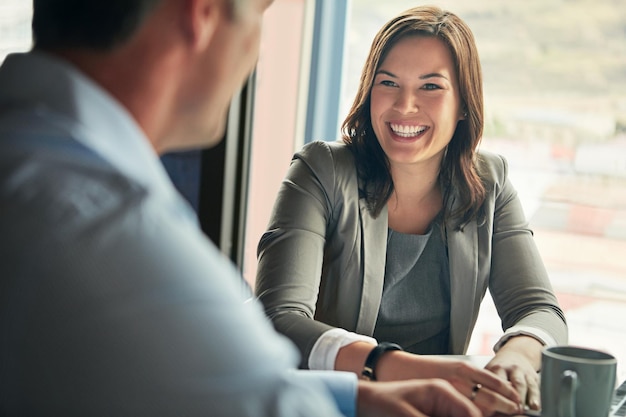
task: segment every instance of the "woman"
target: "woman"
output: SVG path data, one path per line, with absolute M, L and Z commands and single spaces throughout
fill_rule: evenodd
M 486 376 L 498 376 L 497 381 L 508 380 L 524 403 L 535 409 L 539 407 L 538 373 L 543 346 L 567 343 L 567 328 L 516 193 L 507 177 L 507 163 L 502 157 L 477 150 L 484 124 L 481 68 L 473 36 L 466 24 L 455 15 L 435 7 L 415 7 L 390 20 L 376 35 L 363 71 L 356 99 L 343 125 L 344 142 L 313 142 L 296 153 L 280 190 L 268 228 L 260 242 L 256 291 L 275 327 L 298 345 L 307 368 L 347 370 L 361 374 L 373 342 L 397 342 L 405 351 L 377 348 L 374 372 L 378 380 L 437 377 L 445 378 L 489 412 L 489 403 L 500 397 L 517 398 L 508 393 L 506 384 L 499 384 Z M 496 354 L 483 371 L 472 370 L 463 362 L 418 354 L 465 354 L 487 287 L 501 316 L 504 335 L 494 348 Z

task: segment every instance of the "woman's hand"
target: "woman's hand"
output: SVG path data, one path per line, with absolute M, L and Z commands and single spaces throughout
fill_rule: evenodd
M 460 393 L 472 401 L 481 411 L 484 416 L 491 416 L 499 413 L 509 415 L 521 413 L 522 409 L 520 395 L 511 382 L 490 371 L 476 367 L 469 362 L 437 356 L 416 355 L 405 352 L 396 351 L 386 353 L 377 364 L 376 373 L 380 381 L 408 379 L 439 378 L 446 380 Z
M 440 379 L 415 379 L 406 381 L 380 382 L 359 381 L 357 401 L 358 413 L 359 417 L 420 417 L 424 416 L 445 417 L 465 416 L 470 417 L 481 417 L 481 411 L 467 398 L 459 393 L 450 383 Z
M 488 370 L 479 368 L 466 361 L 432 355 L 417 355 L 402 351 L 389 351 L 382 355 L 375 367 L 375 373 L 378 381 L 395 381 L 419 379 L 443 379 L 453 386 L 460 394 L 472 401 L 480 410 L 485 417 L 500 414 L 510 415 L 521 414 L 522 410 L 520 394 L 506 378 Z M 360 375 L 366 358 L 374 346 L 365 342 L 355 342 L 341 348 L 336 359 L 335 370 L 349 371 Z
M 519 394 L 524 403 L 532 409 L 538 410 L 540 407 L 540 391 L 538 371 L 540 369 L 542 345 L 539 341 L 531 337 L 525 336 L 517 336 L 510 339 L 506 343 L 498 352 L 492 360 L 486 365 L 485 369 L 489 370 L 503 379 L 510 381 Z

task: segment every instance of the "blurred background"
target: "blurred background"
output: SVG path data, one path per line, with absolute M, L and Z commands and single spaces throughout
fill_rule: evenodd
M 266 225 L 273 198 L 290 160 L 292 150 L 313 139 L 335 140 L 340 137 L 339 128 L 353 100 L 365 59 L 374 35 L 387 20 L 402 11 L 419 4 L 434 4 L 460 15 L 473 30 L 481 58 L 484 77 L 486 125 L 481 147 L 504 155 L 509 160 L 511 181 L 516 186 L 570 329 L 570 343 L 604 350 L 618 357 L 618 380 L 626 380 L 626 2 L 620 0 L 436 0 L 428 2 L 405 0 L 277 0 L 267 14 L 257 75 L 257 99 L 264 104 L 256 107 L 246 244 L 247 250 L 243 270 L 247 280 L 254 286 L 256 244 Z M 468 353 L 489 355 L 502 332 L 496 310 L 488 295 L 484 302 Z M 313 107 L 317 118 L 305 115 Z M 277 113 L 280 120 L 269 122 Z
M 618 379 L 626 379 L 626 2 L 622 0 L 444 0 L 430 2 L 456 13 L 468 23 L 475 35 L 484 71 L 486 127 L 481 147 L 503 154 L 510 162 L 510 176 L 520 195 L 557 295 L 569 322 L 571 344 L 598 348 L 619 357 Z M 255 285 L 256 245 L 265 227 L 276 191 L 294 150 L 311 139 L 339 139 L 339 126 L 352 102 L 368 49 L 377 30 L 392 16 L 421 2 L 402 0 L 277 0 L 267 12 L 258 68 L 254 80 L 254 110 L 246 196 L 244 256 L 238 263 L 251 287 Z M 3 0 L 0 4 L 0 63 L 8 53 L 27 50 L 31 44 L 31 1 Z M 489 354 L 501 333 L 499 319 L 489 297 L 484 302 L 469 354 Z M 326 57 L 319 54 L 325 50 L 339 51 Z M 315 119 L 326 112 L 327 118 Z
M 473 30 L 483 65 L 486 119 L 486 128 L 481 147 L 504 155 L 510 163 L 512 180 L 518 191 L 559 299 L 569 322 L 571 343 L 607 350 L 620 359 L 620 379 L 626 378 L 626 15 L 626 3 L 622 0 L 448 0 L 429 2 L 449 10 L 463 18 Z M 420 2 L 404 0 L 353 0 L 351 6 L 347 43 L 348 59 L 341 112 L 346 115 L 358 85 L 359 75 L 373 37 L 383 23 L 397 13 Z M 480 319 L 469 351 L 488 355 L 500 335 L 499 319 L 491 301 L 487 299 L 482 307 Z

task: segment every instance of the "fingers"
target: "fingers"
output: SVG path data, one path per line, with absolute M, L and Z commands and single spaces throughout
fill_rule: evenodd
M 454 416 L 468 416 L 479 417 L 484 414 L 480 408 L 457 390 L 449 383 L 443 380 L 428 380 L 430 392 L 429 397 L 433 398 L 432 409 L 428 410 L 423 410 L 429 415 Z
M 517 404 L 521 403 L 521 398 L 519 393 L 510 381 L 509 383 L 506 373 L 502 376 L 488 370 L 472 367 L 471 366 L 467 372 L 467 378 L 470 384 L 470 389 L 475 384 L 480 384 L 484 387 Z
M 489 371 L 471 366 L 460 365 L 457 369 L 456 377 L 451 378 L 452 385 L 462 394 L 472 401 L 480 409 L 484 416 L 490 416 L 497 413 L 510 415 L 520 413 L 522 410 L 520 396 L 511 383 L 505 379 Z
M 423 417 L 427 416 L 450 417 L 458 416 L 477 417 L 483 417 L 482 411 L 468 399 L 462 395 L 445 380 L 437 379 L 405 380 L 406 381 L 382 382 L 359 381 L 357 400 L 358 412 L 359 417 Z
M 482 384 L 476 384 L 472 387 L 472 391 L 470 395 L 470 400 L 474 401 L 477 395 L 479 390 L 482 388 Z
M 479 384 L 475 384 L 471 389 L 467 397 L 480 409 L 484 416 L 490 416 L 498 413 L 502 414 L 511 415 L 520 413 L 522 409 L 519 402 L 514 402 L 491 390 Z
M 538 385 L 534 386 L 529 386 L 528 394 L 527 399 L 527 403 L 530 409 L 537 410 L 541 409 L 540 394 L 540 390 Z
M 490 371 L 503 380 L 508 380 L 508 374 L 506 369 L 500 366 L 495 365 L 497 366 L 488 366 L 484 368 Z
M 528 386 L 526 376 L 519 368 L 512 367 L 508 375 L 508 379 L 519 394 L 523 402 L 527 404 Z
M 492 372 L 505 380 L 509 380 L 514 389 L 518 392 L 523 403 L 536 410 L 540 408 L 540 396 L 539 379 L 538 375 L 534 369 L 526 367 L 527 368 L 520 367 L 516 365 L 512 365 L 507 368 L 497 365 L 487 368 Z
M 527 393 L 526 402 L 529 407 L 534 410 L 539 410 L 541 406 L 540 397 L 540 390 L 539 377 L 535 372 L 527 380 Z

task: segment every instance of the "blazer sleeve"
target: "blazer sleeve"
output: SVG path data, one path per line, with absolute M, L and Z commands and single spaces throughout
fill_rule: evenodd
M 553 343 L 567 343 L 567 327 L 565 318 L 552 288 L 547 271 L 534 241 L 533 234 L 526 219 L 519 197 L 508 177 L 508 166 L 506 160 L 499 156 L 483 153 L 480 157 L 483 161 L 479 166 L 487 187 L 488 201 L 494 201 L 486 209 L 486 219 L 492 218 L 492 250 L 489 289 L 502 322 L 502 327 L 505 332 L 515 329 L 517 334 L 521 333 L 534 336 L 546 345 L 551 337 Z
M 295 154 L 286 175 L 279 189 L 267 231 L 262 235 L 258 247 L 258 266 L 256 280 L 256 293 L 277 330 L 292 340 L 300 350 L 302 357 L 301 367 L 306 368 L 309 354 L 319 336 L 334 327 L 314 320 L 316 305 L 320 287 L 327 227 L 332 221 L 332 206 L 335 183 L 335 168 L 331 148 L 325 142 L 312 142 Z

